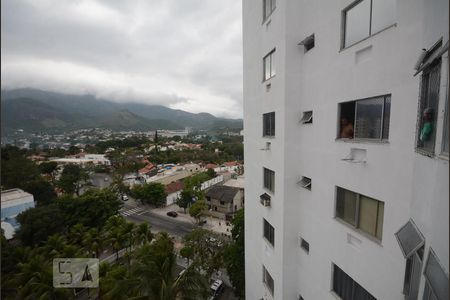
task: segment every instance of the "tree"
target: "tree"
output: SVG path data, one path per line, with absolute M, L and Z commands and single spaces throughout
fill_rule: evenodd
M 1 149 L 1 184 L 4 189 L 19 188 L 23 188 L 25 183 L 35 180 L 39 178 L 39 171 L 35 163 L 25 157 L 25 152 L 15 147 L 8 146 Z
M 93 254 L 94 258 L 99 258 L 100 252 L 103 248 L 104 244 L 104 238 L 101 233 L 97 228 L 91 228 L 87 233 L 84 238 L 83 243 L 84 247 L 87 249 L 88 253 Z
M 166 203 L 166 199 L 167 195 L 164 185 L 160 183 L 147 183 L 141 186 L 138 185 L 133 188 L 132 193 L 134 197 L 138 199 L 143 203 L 151 204 L 152 205 L 159 206 Z
M 41 174 L 46 174 L 51 175 L 56 171 L 57 167 L 58 167 L 56 162 L 51 161 L 49 162 L 43 162 L 40 164 L 39 164 L 38 168 Z
M 135 234 L 135 240 L 138 245 L 143 245 L 150 242 L 153 238 L 153 233 L 152 235 L 150 228 L 152 227 L 147 223 L 142 223 L 138 225 L 136 230 L 134 234 Z
M 33 208 L 27 210 L 21 213 L 17 216 L 17 220 L 20 224 L 20 229 L 16 232 L 16 236 L 21 240 L 23 244 L 29 246 L 38 244 L 46 241 L 49 236 L 58 233 L 62 233 L 65 228 L 65 213 L 60 207 L 55 204 L 51 204 L 51 205 Z
M 217 175 L 217 173 L 213 170 L 215 169 L 209 168 L 206 173 L 207 173 L 207 174 L 210 180 L 211 179 L 212 179 L 216 177 Z
M 79 191 L 82 186 L 87 184 L 87 180 L 89 179 L 87 172 L 77 165 L 71 164 L 65 166 L 61 175 L 58 185 L 63 189 L 66 194 L 72 194 L 76 193 L 79 197 Z
M 202 270 L 206 272 L 207 276 L 211 276 L 212 273 L 219 270 L 223 265 L 223 257 L 224 249 L 226 248 L 227 242 L 223 237 L 217 234 L 204 229 L 199 228 L 194 230 L 189 234 L 185 238 L 185 247 L 192 248 L 193 252 L 193 264 L 197 266 Z
M 194 249 L 192 247 L 186 246 L 181 249 L 180 250 L 180 254 L 182 257 L 187 259 L 189 266 L 189 260 L 193 258 L 194 256 Z
M 197 222 L 199 222 L 201 217 L 208 207 L 205 201 L 203 200 L 198 200 L 190 207 L 189 212 L 189 214 L 197 220 Z
M 193 203 L 194 194 L 192 190 L 189 190 L 185 189 L 183 190 L 182 190 L 179 197 L 177 198 L 176 203 L 178 206 L 183 208 L 184 209 L 184 213 L 186 213 L 186 209 Z
M 245 255 L 244 257 L 245 249 L 245 242 L 244 213 L 244 209 L 240 209 L 242 210 L 237 211 L 232 221 L 232 225 L 233 227 L 231 231 L 232 235 L 233 242 L 228 246 L 225 252 L 225 261 L 227 272 L 229 276 L 235 291 L 235 295 L 241 299 L 245 299 Z
M 33 195 L 34 199 L 37 203 L 38 206 L 48 205 L 52 203 L 56 200 L 57 196 L 55 192 L 54 187 L 47 181 L 41 178 L 33 180 L 23 183 L 23 189 L 27 192 Z

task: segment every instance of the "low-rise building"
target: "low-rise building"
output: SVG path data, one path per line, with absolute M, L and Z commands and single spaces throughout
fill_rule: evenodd
M 216 185 L 218 186 L 214 186 L 206 192 L 206 198 L 209 209 L 209 212 L 212 216 L 228 220 L 232 217 L 235 212 L 243 207 L 244 203 L 244 194 L 242 189 L 234 187 L 226 186 L 222 185 L 222 186 Z
M 1 227 L 5 232 L 5 236 L 8 240 L 13 237 L 14 233 L 20 226 L 16 219 L 17 215 L 26 210 L 35 207 L 34 199 L 33 195 L 17 188 L 15 189 L 6 190 L 1 192 Z

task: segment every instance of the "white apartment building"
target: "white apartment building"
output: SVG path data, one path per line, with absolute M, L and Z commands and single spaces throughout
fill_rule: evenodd
M 260 0 L 243 2 L 244 115 L 245 135 L 245 221 L 246 299 L 358 300 L 363 299 L 448 299 L 449 245 L 448 77 L 449 0 Z

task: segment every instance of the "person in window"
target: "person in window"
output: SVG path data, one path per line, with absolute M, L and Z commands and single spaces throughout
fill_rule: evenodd
M 424 110 L 423 117 L 423 124 L 421 129 L 419 138 L 420 142 L 421 145 L 430 140 L 431 137 L 433 132 L 433 109 L 429 108 L 428 108 Z
M 354 130 L 353 125 L 346 117 L 342 117 L 341 120 L 341 127 L 340 138 L 345 138 L 352 139 L 354 134 Z

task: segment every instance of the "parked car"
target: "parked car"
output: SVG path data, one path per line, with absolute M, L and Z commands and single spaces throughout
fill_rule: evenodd
M 129 199 L 127 195 L 122 195 L 122 201 L 128 201 Z
M 224 286 L 223 281 L 219 279 L 216 279 L 211 285 L 210 287 L 211 291 L 211 297 L 208 299 L 211 300 L 218 299 L 222 292 L 223 292 Z
M 174 218 L 178 216 L 177 212 L 173 211 L 169 211 L 168 213 L 167 211 L 167 216 L 174 217 Z
M 105 177 L 104 180 L 105 182 L 109 181 L 109 178 Z

